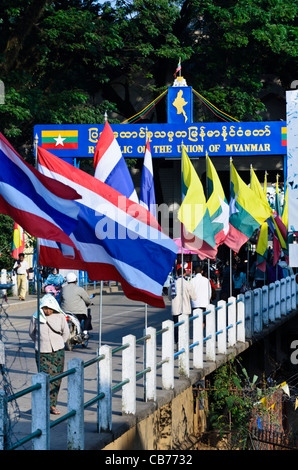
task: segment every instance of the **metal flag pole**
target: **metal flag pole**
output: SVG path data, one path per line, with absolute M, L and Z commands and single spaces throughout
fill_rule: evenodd
M 184 254 L 183 249 L 184 231 L 182 222 L 180 222 L 181 224 L 181 272 L 182 276 L 181 283 L 181 314 L 183 314 L 183 281 L 184 277 L 183 275 L 184 269 Z M 181 152 L 181 205 L 183 201 L 182 196 L 182 190 L 183 166 L 183 155 Z M 181 150 L 184 146 L 183 142 L 182 140 L 181 148 Z
M 37 310 L 38 332 L 38 346 L 37 363 L 37 368 L 39 373 L 40 371 L 40 270 L 39 261 L 40 245 L 39 238 L 36 238 L 36 266 L 37 276 L 36 274 L 37 282 Z M 38 168 L 38 135 L 36 134 L 34 141 L 35 166 L 37 170 Z
M 207 158 L 208 154 L 206 150 L 205 156 L 205 160 L 206 176 L 206 200 L 207 202 L 209 197 L 208 184 L 208 173 Z M 208 279 L 210 282 L 210 258 L 207 258 L 208 272 Z
M 103 280 L 101 280 L 100 283 L 100 292 L 99 311 L 99 339 L 98 344 L 99 342 L 99 348 L 101 347 L 102 339 L 102 304 L 103 286 Z M 107 112 L 105 111 L 104 117 L 104 121 L 107 122 L 108 120 Z
M 102 294 L 103 286 L 103 282 L 101 279 L 100 284 L 100 294 L 99 311 L 99 348 L 101 347 L 102 333 Z
M 145 305 L 145 335 L 146 333 L 146 332 L 148 324 L 148 306 L 146 302 Z M 146 148 L 148 136 L 147 134 L 148 130 L 147 126 L 146 125 L 145 134 L 145 147 L 144 160 L 145 158 Z M 148 210 L 150 211 L 150 209 L 148 206 Z M 143 164 L 144 166 L 144 162 L 143 160 Z
M 232 296 L 232 250 L 230 247 L 230 296 Z M 231 167 L 232 157 L 230 157 L 230 194 L 231 192 Z M 231 193 L 230 196 L 231 198 Z

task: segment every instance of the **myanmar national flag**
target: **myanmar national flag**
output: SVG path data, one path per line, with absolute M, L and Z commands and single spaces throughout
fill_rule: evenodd
M 78 149 L 78 130 L 57 130 L 43 130 L 41 134 L 41 147 L 44 149 Z
M 230 228 L 229 233 L 224 243 L 234 251 L 238 252 L 243 244 L 251 237 L 254 231 L 258 228 L 271 216 L 272 212 L 266 203 L 251 189 L 243 181 L 238 174 L 234 166 L 231 161 L 231 186 L 230 209 L 230 216 L 229 220 L 230 224 Z
M 208 155 L 206 155 L 207 161 L 207 193 L 209 197 L 207 201 L 207 205 L 211 221 L 216 244 L 217 246 L 223 243 L 229 231 L 229 205 L 226 199 L 220 180 L 213 164 L 211 160 Z
M 261 271 L 265 272 L 266 268 L 266 264 L 268 249 L 268 224 L 265 220 L 261 226 L 258 234 L 258 238 L 256 250 L 257 254 L 257 263 L 258 267 Z M 251 190 L 261 199 L 262 199 L 267 206 L 273 215 L 272 209 L 271 209 L 264 190 L 261 185 L 251 165 L 250 186 Z M 266 173 L 265 176 L 266 179 Z
M 18 259 L 20 254 L 24 251 L 25 245 L 24 236 L 24 232 L 22 227 L 16 223 L 14 223 L 13 232 L 13 236 L 11 256 L 16 259 Z
M 282 212 L 282 221 L 286 229 L 288 230 L 288 188 L 286 184 L 286 189 L 284 198 L 284 202 Z
M 183 239 L 183 246 L 197 253 L 201 259 L 209 258 L 215 260 L 217 249 L 209 212 L 202 184 L 183 146 L 182 147 L 182 203 L 178 213 L 178 218 L 185 227 L 187 236 L 187 242 Z
M 279 195 L 279 175 L 276 175 L 276 186 L 275 203 L 275 210 L 277 214 L 277 215 L 281 216 L 280 198 Z

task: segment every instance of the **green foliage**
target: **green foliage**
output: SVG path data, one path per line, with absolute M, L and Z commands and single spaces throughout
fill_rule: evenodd
M 32 130 L 35 123 L 103 123 L 103 114 L 107 109 L 111 123 L 130 118 L 142 109 L 171 84 L 179 56 L 182 60 L 182 72 L 190 85 L 218 108 L 239 120 L 261 120 L 266 108 L 259 95 L 278 81 L 285 91 L 296 77 L 298 52 L 297 48 L 298 30 L 298 3 L 294 0 L 119 0 L 101 4 L 94 0 L 2 0 L 0 7 L 0 77 L 5 83 L 5 105 L 0 106 L 0 129 L 18 147 L 32 147 Z M 194 117 L 197 122 L 213 121 L 217 119 L 206 107 L 195 101 Z M 166 99 L 156 106 L 157 120 L 166 122 Z M 146 117 L 149 121 L 156 118 L 149 113 Z M 138 100 L 132 100 L 132 96 L 139 96 Z
M 253 383 L 250 386 L 246 371 L 242 369 L 242 377 L 239 376 L 234 361 L 230 361 L 217 369 L 214 375 L 214 381 L 209 396 L 210 402 L 210 422 L 213 428 L 216 429 L 221 437 L 228 435 L 230 436 L 231 446 L 235 445 L 244 448 L 248 431 L 248 427 L 255 401 L 256 401 L 256 394 L 253 390 Z
M 15 261 L 10 255 L 12 246 L 13 228 L 14 223 L 12 219 L 8 216 L 0 214 L 0 254 L 1 252 L 0 261 L 0 270 L 3 269 L 11 270 Z

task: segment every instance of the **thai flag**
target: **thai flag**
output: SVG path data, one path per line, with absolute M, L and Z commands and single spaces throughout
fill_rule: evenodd
M 80 209 L 72 199 L 80 199 L 79 195 L 75 190 L 48 178 L 43 175 L 21 158 L 4 136 L 0 132 L 0 213 L 8 215 L 27 232 L 34 237 L 41 237 L 50 240 L 54 240 L 67 245 L 73 244 L 68 235 L 72 232 L 77 224 L 77 216 Z
M 94 168 L 95 170 L 94 177 L 112 187 L 125 196 L 133 201 L 138 202 L 138 197 L 134 187 L 133 182 L 124 158 L 123 157 L 120 147 L 108 122 L 106 121 L 104 128 L 99 138 L 95 149 L 94 158 Z
M 146 144 L 144 160 L 142 174 L 140 194 L 140 204 L 150 211 L 156 219 L 156 204 L 154 184 L 153 175 L 153 169 L 152 158 L 149 140 L 147 140 Z
M 128 199 L 113 188 L 94 177 L 60 159 L 43 149 L 38 148 L 39 169 L 45 175 L 69 185 L 82 195 L 82 199 L 78 203 L 80 210 L 78 218 L 79 222 L 71 236 L 76 248 L 76 258 L 72 261 L 64 257 L 57 246 L 47 247 L 46 252 L 47 259 L 43 258 L 44 254 L 42 245 L 40 249 L 40 264 L 47 265 L 47 261 L 59 268 L 70 268 L 74 262 L 77 269 L 85 270 L 91 280 L 114 280 L 120 282 L 126 296 L 131 299 L 141 301 L 156 307 L 165 307 L 162 295 L 162 288 L 165 281 L 174 264 L 178 250 L 176 244 L 162 232 L 155 218 L 142 206 Z

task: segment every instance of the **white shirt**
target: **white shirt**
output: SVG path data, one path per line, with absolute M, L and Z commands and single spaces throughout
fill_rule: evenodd
M 191 300 L 196 299 L 195 293 L 192 287 L 190 282 L 186 281 L 184 278 L 180 277 L 175 281 L 176 285 L 176 295 L 172 300 L 171 295 L 171 288 L 169 288 L 169 293 L 168 297 L 172 302 L 172 315 L 175 316 L 182 314 L 186 314 L 191 315 Z M 184 298 L 182 300 L 182 293 Z M 183 292 L 182 291 L 183 288 Z
M 209 279 L 205 277 L 200 273 L 198 273 L 190 282 L 196 294 L 196 300 L 191 302 L 193 308 L 206 308 L 210 303 L 211 296 L 212 294 L 212 290 L 211 285 Z
M 19 266 L 17 262 L 15 262 L 13 269 L 16 269 L 17 274 L 26 274 L 29 269 L 29 265 L 28 264 L 24 259 Z

